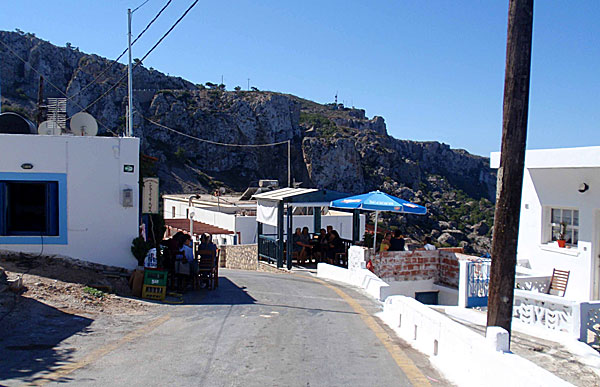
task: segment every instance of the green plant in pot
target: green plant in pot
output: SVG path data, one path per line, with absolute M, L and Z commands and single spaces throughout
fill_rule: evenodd
M 557 240 L 558 245 L 561 249 L 566 247 L 566 243 L 567 225 L 564 221 L 560 223 L 560 225 Z
M 140 237 L 136 237 L 138 238 L 133 239 L 131 249 L 132 253 L 138 262 L 138 266 L 144 266 L 144 261 L 147 253 L 153 246 L 151 242 L 147 241 Z

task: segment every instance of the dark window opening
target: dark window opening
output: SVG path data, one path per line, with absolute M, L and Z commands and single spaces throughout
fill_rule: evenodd
M 4 189 L 5 210 L 3 215 L 4 227 L 0 227 L 3 235 L 35 235 L 58 236 L 58 182 L 23 182 L 7 181 L 5 182 L 0 182 Z

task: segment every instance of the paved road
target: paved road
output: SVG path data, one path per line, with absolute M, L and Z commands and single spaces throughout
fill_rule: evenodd
M 186 305 L 158 307 L 159 314 L 129 325 L 129 333 L 109 338 L 106 331 L 96 339 L 95 349 L 87 351 L 87 356 L 59 368 L 50 376 L 79 385 L 102 386 L 112 385 L 245 386 L 376 386 L 449 385 L 429 365 L 428 360 L 396 339 L 390 339 L 388 331 L 374 318 L 367 315 L 380 311 L 380 305 L 349 288 L 317 280 L 308 275 L 275 274 L 222 269 L 219 290 L 187 295 Z

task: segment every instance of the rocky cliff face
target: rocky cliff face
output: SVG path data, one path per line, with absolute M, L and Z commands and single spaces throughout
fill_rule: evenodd
M 443 243 L 454 244 L 462 243 L 483 251 L 488 244 L 495 189 L 495 174 L 489 170 L 489 160 L 436 142 L 418 142 L 396 139 L 388 135 L 384 118 L 367 119 L 363 110 L 332 104 L 324 105 L 281 93 L 253 91 L 225 91 L 224 85 L 199 85 L 140 66 L 134 69 L 134 133 L 142 139 L 142 153 L 159 159 L 155 166 L 164 193 L 210 191 L 222 186 L 238 191 L 259 178 L 277 178 L 282 184 L 287 182 L 287 144 L 270 147 L 243 147 L 247 145 L 291 141 L 292 177 L 304 187 L 321 187 L 355 194 L 377 189 L 429 206 L 431 215 L 407 221 L 407 217 L 387 216 L 383 220 L 391 226 L 400 226 L 419 236 L 432 233 Z M 127 84 L 123 83 L 98 101 L 125 73 L 125 67 L 117 63 L 92 83 L 110 64 L 109 60 L 65 47 L 57 47 L 30 34 L 0 31 L 0 37 L 15 53 L 0 45 L 3 110 L 18 111 L 34 119 L 39 80 L 35 68 L 45 76 L 44 97 L 62 97 L 50 84 L 72 97 L 67 104 L 69 116 L 85 108 L 98 119 L 101 136 L 124 132 Z M 212 142 L 241 145 L 236 147 L 217 145 Z M 150 120 L 173 129 L 179 133 L 154 124 Z M 211 142 L 199 141 L 190 137 L 200 138 Z M 28 62 L 23 63 L 16 55 Z

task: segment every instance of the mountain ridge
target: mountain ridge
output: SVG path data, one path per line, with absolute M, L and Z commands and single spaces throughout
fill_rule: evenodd
M 195 84 L 182 78 L 170 76 L 138 65 L 134 70 L 134 133 L 141 138 L 142 153 L 158 159 L 155 172 L 161 179 L 161 191 L 165 193 L 211 192 L 220 187 L 239 192 L 260 178 L 276 178 L 281 182 L 287 182 L 287 150 L 285 145 L 268 148 L 231 148 L 193 140 L 193 137 L 220 143 L 251 145 L 291 141 L 292 177 L 304 187 L 328 188 L 355 194 L 378 189 L 427 206 L 431 215 L 420 219 L 406 216 L 384 216 L 384 222 L 391 227 L 401 227 L 417 235 L 437 234 L 439 244 L 465 244 L 483 252 L 489 242 L 489 232 L 495 196 L 495 173 L 489 169 L 489 159 L 434 141 L 414 141 L 398 139 L 388 135 L 384 118 L 378 116 L 368 119 L 364 110 L 336 104 L 321 104 L 289 94 L 269 91 L 226 91 L 225 85 Z M 29 64 L 25 64 L 0 44 L 3 110 L 13 110 L 34 118 L 39 80 L 32 67 L 49 77 L 44 80 L 54 84 L 72 98 L 67 107 L 69 117 L 92 103 L 111 88 L 124 73 L 125 66 L 117 63 L 92 85 L 88 86 L 112 61 L 93 54 L 85 54 L 72 47 L 57 47 L 30 34 L 0 31 L 0 39 Z M 101 136 L 124 132 L 127 91 L 124 83 L 87 110 L 99 120 Z M 63 97 L 59 92 L 46 85 L 43 97 Z M 153 124 L 151 120 L 191 136 L 185 137 Z

